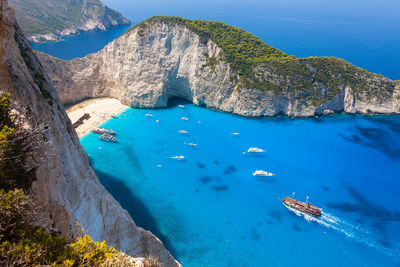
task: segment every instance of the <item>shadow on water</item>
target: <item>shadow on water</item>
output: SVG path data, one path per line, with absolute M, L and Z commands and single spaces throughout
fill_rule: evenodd
M 381 126 L 385 126 L 389 128 L 398 135 L 400 136 L 400 121 L 399 121 L 396 116 L 396 120 L 392 119 L 390 118 L 392 117 L 382 116 L 375 116 L 377 117 L 373 117 L 367 118 L 367 119 L 372 122 L 380 125 Z
M 196 162 L 196 164 L 199 168 L 204 169 L 205 167 L 205 165 L 199 162 Z
M 276 181 L 276 179 L 268 177 L 269 178 L 263 178 L 257 177 L 257 182 L 268 183 L 275 183 Z
M 174 255 L 176 255 L 176 250 L 172 246 L 170 241 L 160 230 L 157 224 L 156 220 L 151 214 L 151 213 L 144 203 L 138 198 L 134 196 L 129 188 L 124 182 L 109 174 L 96 169 L 95 170 L 100 180 L 103 185 L 108 191 L 120 204 L 123 208 L 127 210 L 134 221 L 136 225 L 150 231 L 161 240 L 166 248 Z
M 396 223 L 400 222 L 400 211 L 390 211 L 384 208 L 378 206 L 371 203 L 363 196 L 352 186 L 346 185 L 346 189 L 356 202 L 352 203 L 345 202 L 341 203 L 332 203 L 330 202 L 326 204 L 330 208 L 336 209 L 348 213 L 356 213 L 364 217 L 360 219 L 364 224 L 368 222 L 380 235 L 380 243 L 384 246 L 389 246 L 390 244 L 387 233 L 386 225 L 390 223 Z
M 382 153 L 392 160 L 400 160 L 400 147 L 394 140 L 392 134 L 388 131 L 383 129 L 377 128 L 365 127 L 357 126 L 351 130 L 355 133 L 350 136 L 346 136 L 343 134 L 339 134 L 342 138 L 350 142 L 357 144 L 374 149 Z
M 339 203 L 328 203 L 328 207 L 338 209 L 345 212 L 357 212 L 361 214 L 366 217 L 373 219 L 377 219 L 388 222 L 390 221 L 394 222 L 396 221 L 400 221 L 400 211 L 389 211 L 383 208 L 377 206 L 371 203 L 363 196 L 352 186 L 346 185 L 346 188 L 349 193 L 354 199 L 356 203 L 352 204 L 347 202 Z
M 228 175 L 233 173 L 237 171 L 237 168 L 235 166 L 231 165 L 230 165 L 226 167 L 224 171 L 224 175 Z

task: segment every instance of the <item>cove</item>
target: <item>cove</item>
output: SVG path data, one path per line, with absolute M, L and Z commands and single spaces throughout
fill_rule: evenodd
M 117 131 L 118 143 L 101 142 L 96 134 L 90 134 L 82 138 L 81 142 L 102 183 L 129 213 L 138 225 L 156 234 L 175 257 L 185 266 L 397 266 L 400 261 L 400 209 L 398 204 L 400 200 L 400 123 L 397 116 L 374 116 L 340 115 L 316 118 L 293 119 L 285 117 L 267 118 L 247 118 L 203 108 L 178 100 L 172 100 L 168 108 L 153 110 L 128 109 L 117 119 L 113 119 L 102 125 Z M 281 203 L 280 198 L 291 195 L 296 191 L 296 198 L 303 200 L 310 195 L 310 202 L 322 208 L 324 214 L 319 220 L 291 212 Z M 274 177 L 258 178 L 251 175 L 257 168 L 276 173 Z M 266 149 L 266 153 L 255 155 L 243 153 L 253 146 Z M 184 161 L 170 158 L 179 155 L 185 156 Z M 187 130 L 188 134 L 181 135 L 178 130 Z M 154 117 L 145 117 L 149 112 Z M 196 143 L 196 148 L 187 144 Z

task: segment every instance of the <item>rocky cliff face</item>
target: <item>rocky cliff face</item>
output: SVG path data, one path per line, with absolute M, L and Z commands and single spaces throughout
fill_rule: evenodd
M 96 241 L 106 240 L 110 244 L 133 256 L 146 256 L 151 255 L 163 262 L 165 266 L 179 266 L 157 238 L 149 232 L 137 227 L 130 217 L 127 211 L 123 209 L 102 186 L 90 165 L 77 136 L 64 110 L 61 102 L 51 82 L 30 47 L 14 19 L 13 11 L 9 8 L 5 0 L 0 0 L 0 77 L 1 91 L 10 93 L 12 101 L 21 110 L 27 110 L 27 128 L 40 124 L 44 124 L 48 127 L 43 136 L 47 145 L 40 154 L 33 154 L 28 160 L 38 163 L 38 167 L 35 172 L 36 179 L 32 185 L 32 193 L 41 208 L 37 223 L 49 229 L 58 230 L 68 237 L 76 234 L 78 223 Z
M 359 77 L 366 85 L 367 91 L 356 91 L 351 84 L 345 82 L 339 86 L 332 88 L 325 84 L 315 82 L 306 94 L 310 95 L 315 91 L 322 97 L 317 103 L 299 94 L 295 95 L 291 94 L 291 86 L 297 81 L 308 78 L 294 74 L 282 75 L 274 71 L 275 66 L 261 66 L 256 72 L 270 82 L 281 88 L 280 92 L 242 87 L 239 82 L 241 78 L 225 60 L 223 50 L 210 39 L 206 42 L 197 34 L 183 25 L 171 23 L 145 23 L 140 27 L 136 27 L 118 39 L 109 44 L 100 52 L 66 62 L 38 52 L 39 58 L 54 84 L 63 103 L 71 103 L 87 98 L 105 96 L 118 98 L 124 104 L 140 108 L 152 108 L 165 107 L 170 97 L 179 97 L 203 106 L 246 116 L 273 116 L 277 115 L 300 116 L 310 116 L 335 112 L 362 113 L 400 113 L 400 84 L 378 75 L 360 72 Z M 313 72 L 317 72 L 312 64 L 305 64 Z M 330 79 L 335 80 L 334 75 Z
M 17 20 L 29 41 L 36 42 L 59 41 L 62 37 L 76 34 L 83 31 L 97 30 L 105 30 L 116 25 L 130 24 L 130 21 L 118 12 L 106 6 L 99 0 L 73 0 L 69 1 L 61 0 L 10 0 L 10 6 L 15 9 Z

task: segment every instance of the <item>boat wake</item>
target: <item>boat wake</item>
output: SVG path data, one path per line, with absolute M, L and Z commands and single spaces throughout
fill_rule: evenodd
M 364 227 L 360 225 L 360 226 L 344 221 L 333 215 L 322 211 L 321 217 L 317 218 L 294 209 L 284 204 L 285 207 L 300 217 L 303 217 L 306 221 L 318 223 L 324 227 L 328 228 L 341 233 L 347 237 L 355 241 L 374 248 L 395 259 L 396 262 L 400 262 L 400 257 L 398 253 L 399 248 L 398 246 L 390 247 L 386 247 L 381 244 L 374 238 L 374 234 L 369 231 Z

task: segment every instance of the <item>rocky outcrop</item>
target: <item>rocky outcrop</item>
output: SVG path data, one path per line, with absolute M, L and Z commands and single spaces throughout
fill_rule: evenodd
M 70 1 L 58 0 L 10 0 L 10 6 L 16 10 L 16 17 L 22 29 L 29 41 L 39 43 L 53 41 L 59 41 L 62 37 L 77 34 L 84 31 L 99 30 L 105 30 L 113 26 L 120 25 L 130 24 L 130 21 L 120 13 L 106 6 L 100 0 L 74 0 Z
M 127 211 L 122 208 L 105 189 L 100 183 L 81 146 L 78 137 L 67 116 L 58 95 L 43 68 L 37 59 L 14 19 L 13 11 L 9 8 L 5 0 L 0 0 L 0 77 L 1 91 L 10 93 L 12 101 L 18 109 L 26 110 L 27 127 L 44 124 L 46 130 L 42 136 L 46 141 L 46 147 L 31 156 L 26 160 L 36 162 L 35 179 L 32 185 L 32 194 L 41 208 L 37 223 L 49 229 L 61 231 L 65 236 L 73 236 L 78 230 L 78 224 L 96 241 L 106 240 L 109 244 L 133 256 L 152 256 L 167 266 L 178 266 L 178 264 L 154 235 L 136 226 Z
M 73 103 L 83 99 L 104 96 L 117 98 L 124 104 L 139 108 L 157 108 L 166 106 L 169 98 L 179 97 L 203 106 L 246 116 L 273 116 L 277 115 L 300 116 L 310 116 L 328 114 L 335 112 L 362 113 L 400 113 L 400 86 L 387 78 L 373 74 L 360 74 L 360 78 L 366 83 L 369 90 L 361 93 L 345 82 L 338 88 L 331 88 L 327 85 L 315 82 L 309 92 L 315 91 L 324 96 L 334 93 L 332 97 L 323 98 L 318 102 L 302 97 L 301 94 L 294 95 L 290 94 L 292 81 L 298 81 L 309 77 L 296 77 L 295 73 L 284 76 L 276 73 L 273 67 L 263 66 L 256 71 L 266 79 L 282 88 L 284 83 L 286 87 L 278 93 L 273 90 L 264 90 L 240 87 L 240 77 L 224 59 L 224 51 L 210 39 L 205 42 L 198 34 L 184 26 L 175 23 L 151 22 L 144 22 L 108 45 L 98 53 L 68 61 L 64 61 L 38 52 L 40 60 L 55 85 L 63 103 Z M 314 71 L 311 64 L 308 68 Z M 376 91 L 380 94 L 370 94 Z M 211 64 L 211 59 L 216 60 Z M 390 90 L 385 89 L 389 86 Z

